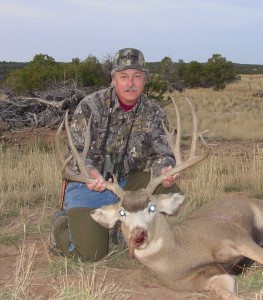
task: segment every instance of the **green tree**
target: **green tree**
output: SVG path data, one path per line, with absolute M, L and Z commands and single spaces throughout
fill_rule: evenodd
M 85 61 L 81 63 L 81 71 L 82 85 L 85 86 L 102 86 L 108 84 L 107 78 L 102 66 L 96 57 L 92 55 L 89 55 L 87 59 L 85 59 Z
M 72 58 L 72 62 L 71 60 L 72 64 L 79 65 L 80 63 L 80 59 L 78 58 Z
M 82 81 L 81 74 L 81 66 L 80 59 L 78 58 L 73 58 L 71 62 L 72 63 L 63 63 L 64 79 L 64 82 L 71 79 L 73 80 L 76 86 L 81 86 Z
M 112 78 L 111 77 L 111 72 L 113 68 L 113 64 L 114 56 L 111 54 L 109 53 L 104 56 L 104 57 L 102 66 L 106 77 L 108 81 L 108 83 L 110 83 Z
M 22 93 L 28 90 L 42 90 L 48 88 L 53 82 L 54 84 L 58 81 L 61 81 L 63 77 L 62 65 L 58 63 L 51 57 L 45 54 L 36 54 L 33 59 L 25 68 L 17 69 L 10 73 L 5 82 L 5 84 L 13 89 L 17 92 L 21 92 Z
M 198 87 L 204 79 L 204 66 L 200 63 L 196 61 L 191 61 L 188 65 L 187 69 L 185 73 L 184 78 L 186 85 L 190 86 L 191 87 Z
M 177 67 L 177 73 L 180 80 L 183 80 L 187 71 L 187 66 L 185 62 L 183 61 L 185 60 L 179 59 L 177 63 L 176 69 Z
M 226 82 L 232 81 L 236 79 L 237 73 L 236 67 L 235 66 L 231 61 L 227 61 L 225 57 L 223 57 L 219 54 L 213 54 L 211 58 L 210 57 L 205 65 L 205 75 L 207 79 L 207 80 L 211 82 L 215 90 L 218 90 L 226 88 L 225 87 Z
M 22 93 L 29 90 L 44 90 L 48 88 L 52 85 L 55 85 L 59 83 L 65 84 L 70 79 L 74 80 L 75 85 L 80 87 L 83 86 L 107 86 L 109 83 L 109 79 L 102 66 L 95 56 L 89 55 L 87 59 L 82 62 L 80 62 L 79 58 L 73 58 L 70 63 L 58 63 L 51 57 L 45 54 L 37 54 L 29 64 L 25 68 L 17 69 L 10 73 L 5 82 L 4 85 L 14 90 L 14 91 Z
M 171 58 L 166 56 L 167 57 L 164 57 L 160 63 L 158 73 L 160 75 L 160 79 L 164 82 L 166 82 L 167 88 L 167 90 L 172 91 L 174 83 L 177 81 L 178 77 L 176 70 L 175 64 L 173 63 Z
M 54 84 L 59 81 L 62 80 L 63 71 L 62 70 L 62 65 L 58 63 L 51 57 L 45 54 L 38 54 L 34 56 L 33 61 L 29 64 L 28 68 L 28 72 L 32 79 L 31 85 L 28 81 L 28 83 L 30 87 L 30 89 L 44 89 L 51 85 L 50 84 L 54 83 Z
M 164 99 L 164 94 L 167 90 L 167 82 L 164 80 L 162 80 L 160 75 L 158 74 L 150 74 L 148 78 L 147 82 L 144 89 L 144 93 L 150 98 L 152 98 L 156 100 L 160 105 L 161 107 L 169 103 Z M 168 99 L 169 102 L 172 99 Z

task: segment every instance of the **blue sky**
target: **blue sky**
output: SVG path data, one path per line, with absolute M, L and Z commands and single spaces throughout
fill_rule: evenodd
M 0 61 L 7 61 L 26 62 L 31 61 L 36 54 L 46 54 L 52 57 L 57 61 L 70 62 L 73 58 L 86 59 L 90 54 L 96 56 L 101 62 L 108 54 L 113 55 L 117 50 L 127 47 L 139 48 L 144 54 L 147 62 L 161 61 L 167 55 L 174 61 L 182 59 L 186 62 L 194 61 L 205 62 L 214 54 L 220 54 L 235 63 L 263 64 L 263 0 L 213 0 L 209 1 L 197 0 L 134 0 L 130 1 L 116 0 L 0 0 Z

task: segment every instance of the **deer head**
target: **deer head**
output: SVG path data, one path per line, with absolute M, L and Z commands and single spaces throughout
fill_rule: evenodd
M 92 218 L 106 228 L 112 228 L 118 220 L 121 222 L 121 228 L 124 236 L 129 246 L 130 255 L 133 256 L 135 249 L 140 250 L 157 243 L 154 239 L 157 228 L 159 223 L 158 219 L 165 217 L 160 213 L 165 213 L 171 215 L 175 214 L 179 206 L 184 202 L 184 195 L 177 194 L 151 195 L 166 176 L 175 174 L 192 166 L 200 162 L 207 157 L 209 153 L 208 146 L 201 134 L 198 133 L 197 118 L 196 113 L 190 100 L 186 98 L 192 112 L 193 126 L 191 149 L 188 160 L 183 161 L 181 157 L 181 152 L 180 145 L 182 133 L 181 126 L 181 120 L 179 110 L 174 99 L 172 98 L 177 120 L 177 133 L 175 138 L 175 128 L 170 131 L 163 124 L 168 143 L 172 149 L 176 160 L 176 167 L 157 177 L 153 177 L 152 171 L 151 179 L 147 187 L 138 191 L 124 191 L 118 184 L 116 177 L 113 182 L 107 182 L 107 189 L 113 192 L 119 197 L 120 201 L 116 204 L 101 207 L 91 212 Z M 85 161 L 90 145 L 90 119 L 87 126 L 85 143 L 83 152 L 79 153 L 74 145 L 70 131 L 68 120 L 68 113 L 66 113 L 64 121 L 58 129 L 56 137 L 56 145 L 58 156 L 62 166 L 62 176 L 73 181 L 88 183 L 94 181 L 89 176 L 85 165 Z M 61 130 L 65 124 L 68 139 L 68 143 L 71 150 L 71 153 L 65 161 L 62 148 L 60 141 Z M 73 156 L 78 164 L 80 173 L 76 174 L 69 168 L 68 163 Z M 199 137 L 205 150 L 200 154 L 196 156 L 197 148 L 197 144 Z

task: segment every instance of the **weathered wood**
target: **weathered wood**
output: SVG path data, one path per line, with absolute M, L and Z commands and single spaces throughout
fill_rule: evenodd
M 55 127 L 62 122 L 65 112 L 68 109 L 71 115 L 80 101 L 86 96 L 86 93 L 78 89 L 65 86 L 63 87 L 58 87 L 46 92 L 28 92 L 29 97 L 27 96 L 17 96 L 12 92 L 5 89 L 0 90 L 0 130 L 15 130 L 30 127 L 45 127 L 50 128 Z

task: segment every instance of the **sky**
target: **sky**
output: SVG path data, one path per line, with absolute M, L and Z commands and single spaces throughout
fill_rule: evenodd
M 157 62 L 168 56 L 175 62 L 181 59 L 186 63 L 192 61 L 205 62 L 214 54 L 218 54 L 235 63 L 252 64 L 263 64 L 263 0 L 212 0 L 208 1 L 198 0 L 134 0 L 130 1 L 118 0 L 0 0 L 0 61 L 27 62 L 32 61 L 36 54 L 45 54 L 53 58 L 58 62 L 71 62 L 73 58 L 79 58 L 82 62 L 90 55 L 95 56 L 102 63 L 109 55 L 113 56 L 119 49 L 130 47 L 140 49 L 144 54 L 146 62 Z

